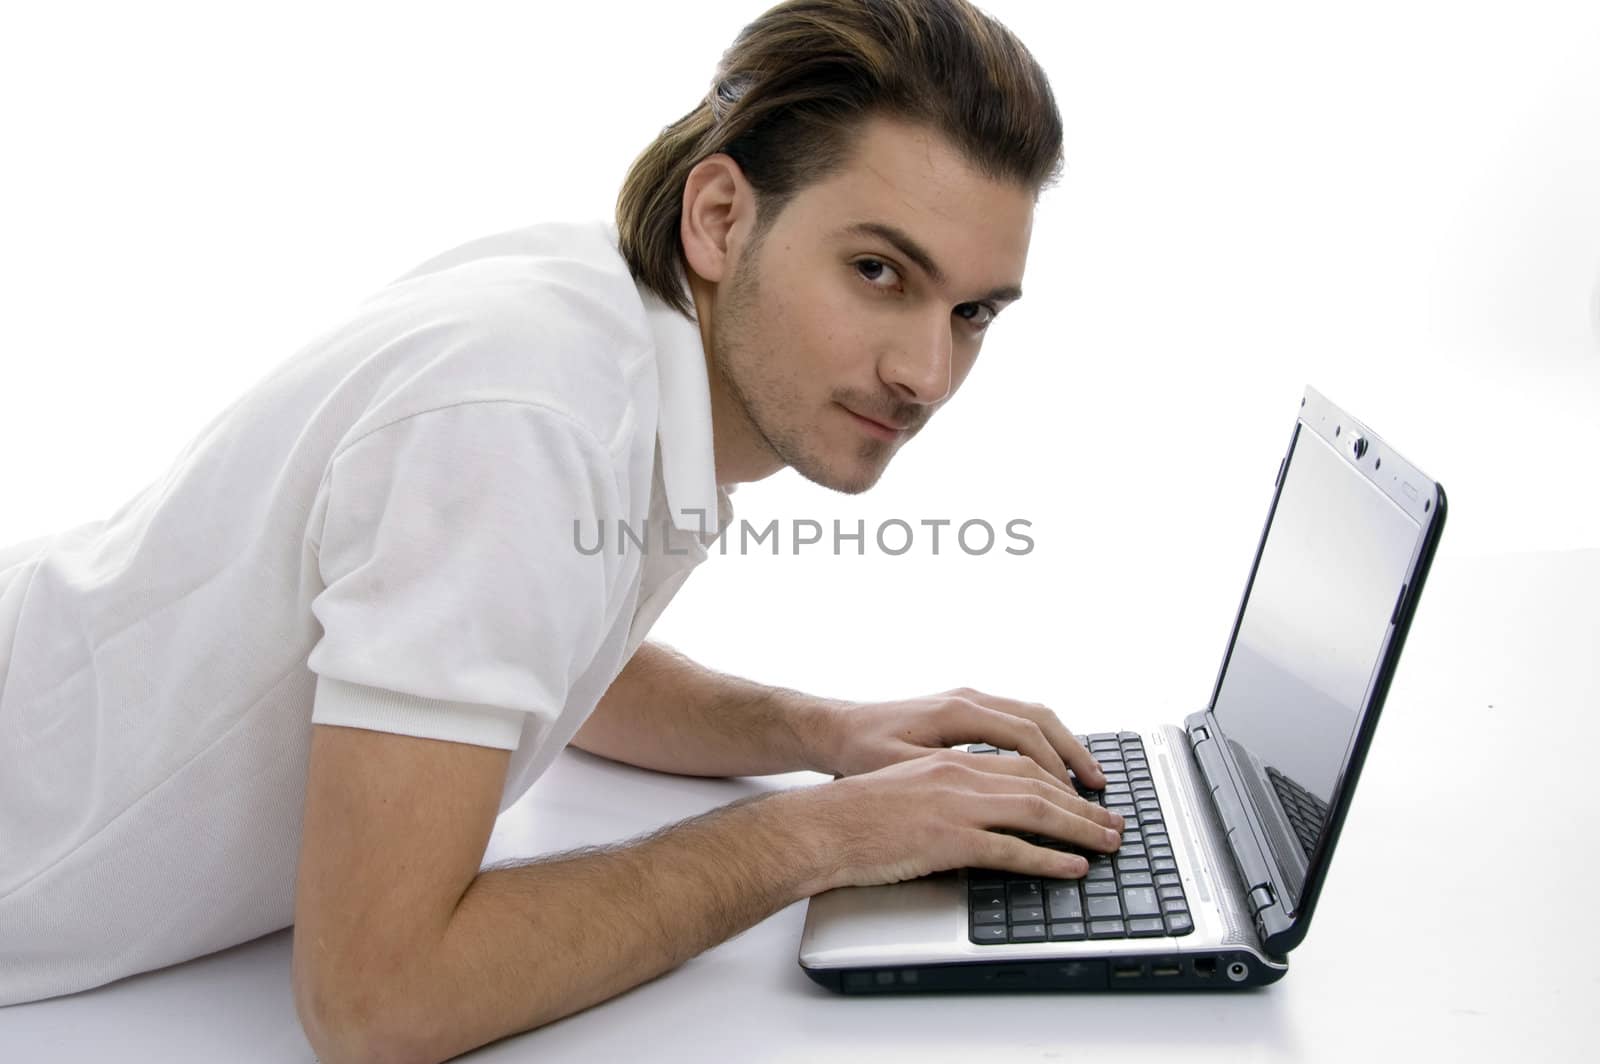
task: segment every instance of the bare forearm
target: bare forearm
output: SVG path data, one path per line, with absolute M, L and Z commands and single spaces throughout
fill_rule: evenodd
M 402 1059 L 441 1061 L 504 1036 L 534 1028 L 597 1004 L 670 970 L 820 888 L 823 871 L 792 801 L 800 792 L 778 792 L 736 802 L 626 845 L 482 871 L 462 897 L 439 945 L 396 1010 L 407 1016 Z
M 804 770 L 829 772 L 830 710 L 842 703 L 783 688 L 771 687 L 711 670 L 658 643 L 644 642 L 624 668 L 573 741 L 582 749 L 641 767 L 686 775 L 716 777 L 772 774 Z

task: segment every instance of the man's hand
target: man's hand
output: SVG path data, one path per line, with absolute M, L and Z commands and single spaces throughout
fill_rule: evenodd
M 1109 855 L 1120 848 L 1124 820 L 1115 813 L 1070 791 L 1029 757 L 998 757 L 942 748 L 868 773 L 782 793 L 778 799 L 792 816 L 788 822 L 799 834 L 795 852 L 805 855 L 798 863 L 814 872 L 803 889 L 812 894 L 845 886 L 864 886 L 903 881 L 950 869 L 975 868 L 1011 871 L 1042 878 L 1080 878 L 1089 868 L 1083 852 Z M 1033 843 L 1010 833 L 1037 834 L 1068 843 L 1076 852 Z
M 920 757 L 960 744 L 982 742 L 1025 755 L 1070 789 L 1069 768 L 1089 789 L 1100 789 L 1107 783 L 1099 765 L 1050 709 L 1044 705 L 991 695 L 968 688 L 905 700 L 870 703 L 832 702 L 825 718 L 831 770 L 837 778 L 867 773 L 889 765 Z

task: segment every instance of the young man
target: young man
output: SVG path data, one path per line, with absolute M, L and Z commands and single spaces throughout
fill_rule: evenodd
M 294 922 L 294 1000 L 322 1060 L 440 1060 L 585 1008 L 670 969 L 798 899 L 841 885 L 889 882 L 973 864 L 1058 876 L 1082 875 L 1083 861 L 988 829 L 1043 832 L 1106 852 L 1117 847 L 1121 819 L 1076 797 L 1068 771 L 1103 785 L 1094 762 L 1047 707 L 965 689 L 902 701 L 854 705 L 713 674 L 642 637 L 731 516 L 730 488 L 787 467 L 840 492 L 863 492 L 969 375 L 994 314 L 1019 296 L 1036 196 L 1060 171 L 1061 123 L 1043 73 L 1012 35 L 959 0 L 800 0 L 769 10 L 733 42 L 708 98 L 639 156 L 619 196 L 617 223 L 539 225 L 472 242 L 429 261 L 389 285 L 215 418 L 164 477 L 106 520 L 0 552 L 0 1004 L 68 993 L 241 942 Z M 700 776 L 829 771 L 835 782 L 744 801 L 600 854 L 479 869 L 492 825 L 568 744 L 639 766 Z M 990 759 L 948 749 L 975 740 L 1021 751 L 1023 758 Z M 620 522 L 644 541 L 619 550 Z

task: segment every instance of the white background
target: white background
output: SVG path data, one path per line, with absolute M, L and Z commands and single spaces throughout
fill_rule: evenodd
M 1022 300 L 999 321 L 961 395 L 897 458 L 876 491 L 846 498 L 785 472 L 737 493 L 738 516 L 753 522 L 949 519 L 1030 520 L 1033 552 L 974 556 L 920 537 L 906 556 L 835 557 L 820 545 L 778 557 L 712 557 L 657 625 L 656 636 L 719 668 L 832 695 L 884 699 L 964 685 L 1049 703 L 1080 730 L 1179 717 L 1208 698 L 1303 386 L 1310 384 L 1363 420 L 1451 493 L 1443 556 L 1600 546 L 1600 514 L 1592 484 L 1600 427 L 1600 4 L 1093 4 L 996 1 L 985 6 L 1028 43 L 1051 77 L 1066 125 L 1067 175 L 1040 202 Z M 157 476 L 209 418 L 356 301 L 425 257 L 478 235 L 546 219 L 609 215 L 626 164 L 707 90 L 718 55 L 760 3 L 137 4 L 63 2 L 8 11 L 0 45 L 0 447 L 0 545 L 103 517 Z
M 720 668 L 829 694 L 884 699 L 964 684 L 1049 703 L 1080 730 L 1175 719 L 1207 700 L 1303 387 L 1311 383 L 1447 486 L 1452 503 L 1433 613 L 1426 596 L 1311 936 L 1282 989 L 1229 1003 L 1173 999 L 1161 1024 L 1136 1002 L 994 999 L 981 1014 L 1039 1051 L 1075 1030 L 1086 1054 L 1164 1044 L 1209 1058 L 1280 1059 L 1335 1053 L 1352 1038 L 1410 1057 L 1444 1045 L 1485 1060 L 1591 1037 L 1593 930 L 1558 927 L 1553 904 L 1512 935 L 1478 935 L 1484 881 L 1515 851 L 1551 853 L 1552 884 L 1589 882 L 1592 860 L 1557 841 L 1594 836 L 1595 803 L 1584 783 L 1596 686 L 1585 623 L 1592 562 L 1483 555 L 1600 547 L 1600 61 L 1600 5 L 1589 3 L 1108 4 L 994 0 L 985 6 L 1027 41 L 1050 75 L 1066 122 L 1068 171 L 1040 202 L 1023 301 L 1003 315 L 962 393 L 897 459 L 876 491 L 848 499 L 783 473 L 734 496 L 748 520 L 1030 519 L 1036 548 L 1025 557 L 915 548 L 905 556 L 712 557 L 659 622 L 655 635 Z M 103 517 L 153 480 L 212 415 L 368 293 L 430 255 L 478 235 L 546 219 L 608 215 L 628 161 L 706 91 L 717 56 L 761 3 L 465 3 L 93 4 L 60 2 L 7 8 L 0 42 L 0 546 Z M 108 991 L 19 1012 L 8 1036 L 32 1048 L 101 1039 L 131 1059 L 182 1059 L 180 1042 L 279 1060 L 302 1046 L 287 997 L 288 937 L 280 935 Z M 867 1011 L 795 998 L 798 906 L 660 981 L 532 1036 L 583 1047 L 720 1009 L 727 972 L 761 977 L 751 1014 L 701 1026 L 695 1041 L 756 1026 L 796 1053 L 861 1047 L 931 1059 L 926 1036 L 954 1012 L 910 999 Z M 722 802 L 740 783 L 646 778 L 631 784 L 663 798 L 646 809 L 546 800 L 543 843 L 559 845 Z M 1435 870 L 1407 941 L 1420 944 L 1406 969 L 1370 964 L 1371 914 L 1394 899 L 1374 867 Z M 1509 723 L 1533 720 L 1554 762 L 1543 780 L 1498 749 Z M 1515 794 L 1562 815 L 1527 817 Z M 957 1035 L 942 1053 L 982 1051 Z M 1482 765 L 1492 799 L 1477 815 Z

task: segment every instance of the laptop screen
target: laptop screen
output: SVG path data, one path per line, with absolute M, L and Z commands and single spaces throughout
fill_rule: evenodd
M 1298 429 L 1282 485 L 1214 701 L 1213 712 L 1241 770 L 1297 909 L 1309 861 L 1317 849 L 1408 569 L 1419 544 L 1420 525 L 1373 485 L 1322 437 L 1302 424 Z

